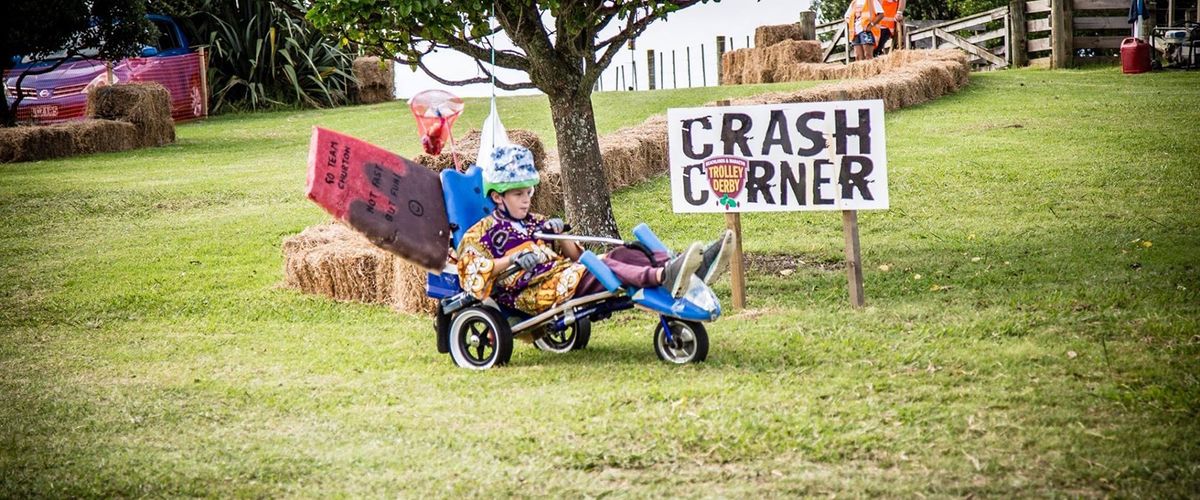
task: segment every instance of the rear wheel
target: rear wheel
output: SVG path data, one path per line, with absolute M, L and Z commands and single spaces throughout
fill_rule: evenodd
M 464 310 L 455 316 L 450 328 L 450 354 L 456 365 L 464 368 L 480 370 L 488 369 L 494 366 L 507 364 L 511 356 L 513 345 L 513 336 L 507 323 L 492 310 L 482 307 L 472 307 Z
M 559 332 L 549 332 L 538 338 L 534 343 L 537 349 L 557 353 L 564 353 L 585 348 L 590 338 L 590 319 L 580 319 L 567 328 Z
M 656 329 L 654 337 L 654 344 L 655 352 L 661 360 L 675 364 L 681 364 L 704 361 L 708 353 L 708 336 L 705 328 L 701 323 L 674 319 L 668 319 L 667 323 L 670 329 L 670 340 L 665 333 L 661 321 Z

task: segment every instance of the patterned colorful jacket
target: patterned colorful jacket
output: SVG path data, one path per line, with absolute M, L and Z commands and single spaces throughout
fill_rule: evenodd
M 499 303 L 532 315 L 542 312 L 573 297 L 586 270 L 584 266 L 562 256 L 544 241 L 535 239 L 533 233 L 539 231 L 547 218 L 532 213 L 520 221 L 510 219 L 496 211 L 479 221 L 465 233 L 459 246 L 457 267 L 463 289 L 482 301 L 490 296 Z M 499 282 L 495 279 L 505 270 L 496 268 L 495 261 L 500 258 L 515 255 L 527 249 L 540 253 L 544 257 L 543 262 L 530 271 L 522 271 Z

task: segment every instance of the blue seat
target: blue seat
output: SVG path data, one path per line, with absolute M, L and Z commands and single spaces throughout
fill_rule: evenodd
M 482 169 L 472 164 L 465 172 L 459 172 L 453 169 L 446 169 L 440 173 L 443 195 L 445 201 L 448 218 L 453 229 L 452 242 L 453 246 L 457 248 L 463 235 L 468 230 L 477 222 L 492 213 L 495 207 L 494 203 L 482 193 Z
M 448 217 L 452 230 L 452 245 L 457 248 L 465 232 L 494 210 L 494 203 L 482 193 L 482 170 L 472 164 L 464 173 L 451 169 L 443 170 L 440 174 L 442 190 Z M 427 295 L 434 298 L 441 299 L 453 296 L 462 291 L 457 274 L 452 273 L 429 273 L 427 283 Z

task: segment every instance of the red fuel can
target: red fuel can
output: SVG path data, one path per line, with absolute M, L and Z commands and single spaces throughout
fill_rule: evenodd
M 1141 73 L 1149 71 L 1151 67 L 1150 48 L 1149 44 L 1142 40 L 1137 38 L 1130 37 L 1123 40 L 1120 47 L 1120 56 L 1122 65 L 1123 73 L 1128 74 L 1132 74 Z

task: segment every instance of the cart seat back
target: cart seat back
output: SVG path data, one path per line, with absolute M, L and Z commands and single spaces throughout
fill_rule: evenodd
M 448 217 L 452 231 L 452 244 L 454 248 L 458 247 L 465 232 L 480 220 L 492 213 L 495 207 L 494 203 L 482 193 L 482 169 L 472 164 L 465 172 L 459 172 L 452 168 L 444 170 L 440 173 L 444 200 Z

